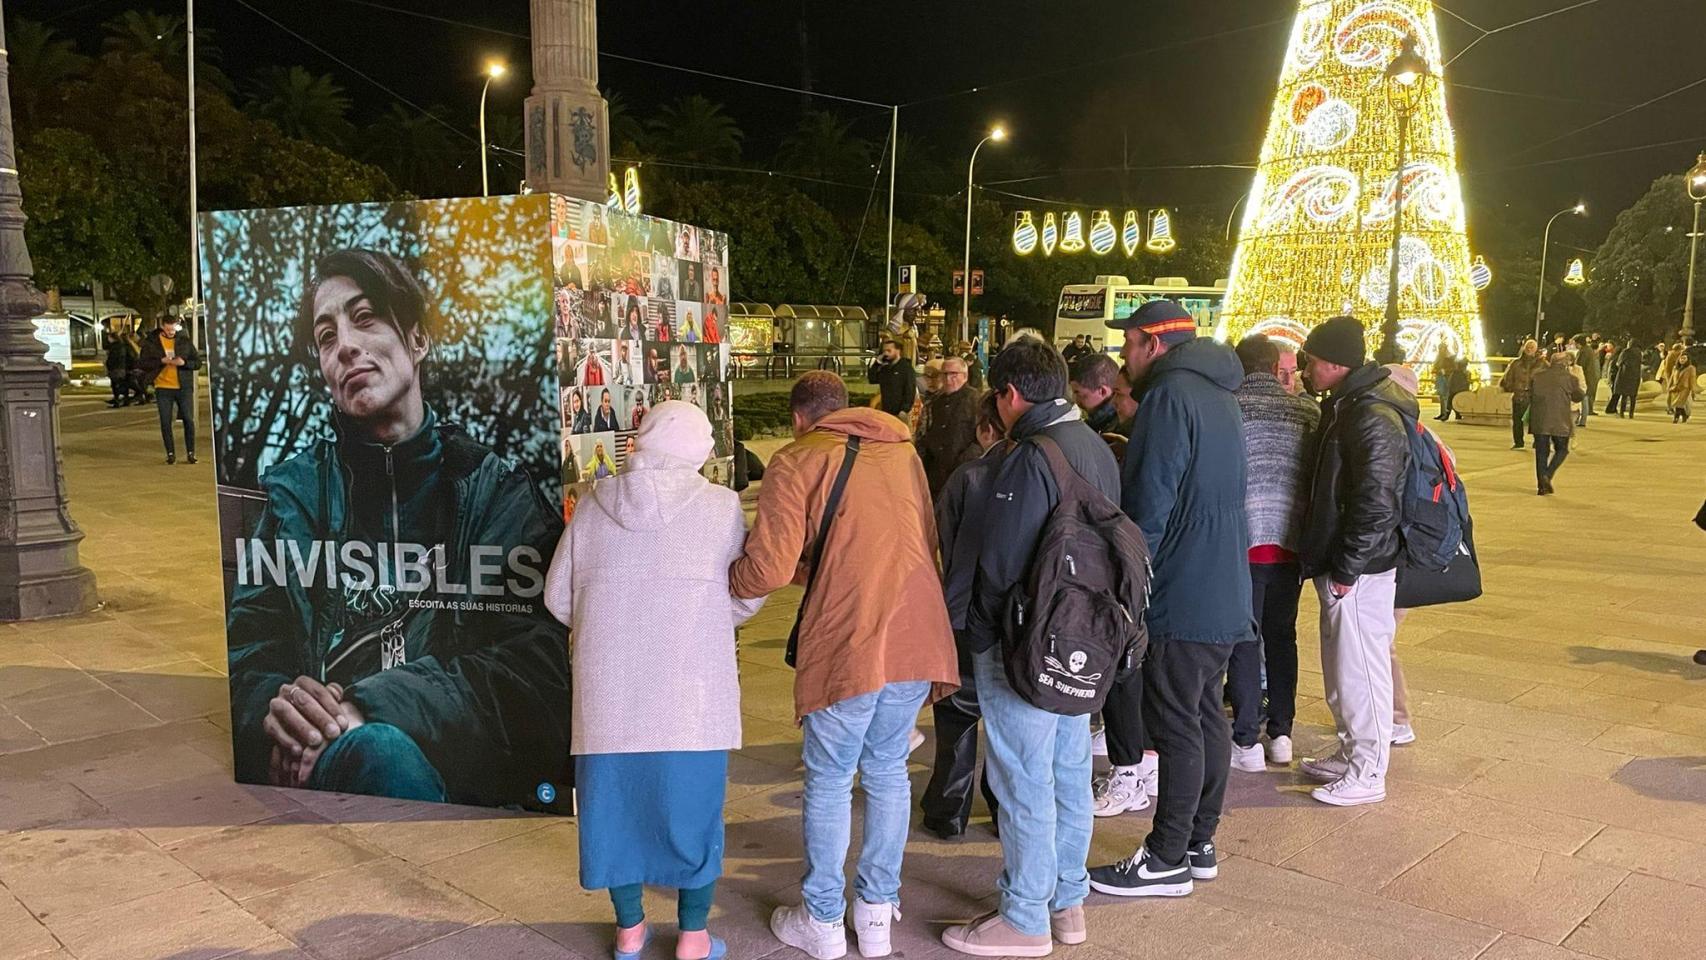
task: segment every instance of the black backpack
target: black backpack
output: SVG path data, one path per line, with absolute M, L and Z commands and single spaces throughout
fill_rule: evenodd
M 1060 498 L 1042 529 L 1028 574 L 1012 596 L 1003 654 L 1008 681 L 1021 698 L 1039 709 L 1068 717 L 1100 711 L 1115 680 L 1139 666 L 1149 640 L 1144 617 L 1149 600 L 1151 554 L 1138 527 L 1108 497 L 1074 470 L 1053 438 L 1038 435 L 1032 442 L 1047 458 Z

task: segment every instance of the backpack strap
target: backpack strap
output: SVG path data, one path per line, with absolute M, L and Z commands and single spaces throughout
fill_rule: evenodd
M 844 457 L 827 499 L 817 535 L 812 546 L 807 580 L 786 648 L 785 661 L 792 668 L 796 663 L 800 628 L 807 602 L 818 575 L 821 561 L 833 519 L 841 501 L 850 473 L 860 449 L 860 437 L 850 435 L 846 441 Z
M 1082 482 L 1077 472 L 1070 464 L 1056 441 L 1044 434 L 1039 433 L 1029 439 L 1044 453 L 1057 487 L 1058 494 L 1062 502 L 1080 499 L 1077 487 Z

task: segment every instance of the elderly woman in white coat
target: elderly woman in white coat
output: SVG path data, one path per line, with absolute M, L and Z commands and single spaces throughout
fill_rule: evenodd
M 706 923 L 724 851 L 723 813 L 728 751 L 740 747 L 739 693 L 734 632 L 763 602 L 731 599 L 726 571 L 742 552 L 746 531 L 738 494 L 705 481 L 698 471 L 713 451 L 712 427 L 701 408 L 668 400 L 647 413 L 624 471 L 583 495 L 551 563 L 546 592 L 548 609 L 571 628 L 573 675 L 573 753 L 576 758 L 581 886 L 587 890 L 609 889 L 617 917 L 615 960 L 634 960 L 651 937 L 641 904 L 644 885 L 677 889 L 680 936 L 675 955 L 682 960 L 723 957 L 726 947 L 707 932 Z M 635 595 L 633 584 L 646 584 L 645 595 Z

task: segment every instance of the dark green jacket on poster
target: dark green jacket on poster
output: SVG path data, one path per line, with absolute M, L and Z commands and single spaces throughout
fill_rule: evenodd
M 560 509 L 552 509 L 525 472 L 430 413 L 417 435 L 389 448 L 344 436 L 324 441 L 267 471 L 261 483 L 269 501 L 252 537 L 261 551 L 277 550 L 287 568 L 282 584 L 246 550 L 228 616 L 236 772 L 244 782 L 266 782 L 272 741 L 261 727 L 279 687 L 303 675 L 341 685 L 368 722 L 392 724 L 410 737 L 443 778 L 450 801 L 494 805 L 531 804 L 538 783 L 568 783 L 570 692 L 565 631 L 543 605 L 544 574 L 563 529 Z M 432 576 L 423 590 L 370 585 L 341 555 L 364 544 L 369 568 L 376 564 L 375 544 L 419 544 L 438 553 L 424 561 Z M 334 586 L 328 586 L 327 544 L 339 551 Z M 485 593 L 473 593 L 475 564 Z
M 1140 528 L 1153 555 L 1152 597 L 1147 619 L 1152 642 L 1178 641 L 1231 644 L 1253 639 L 1248 561 L 1249 537 L 1245 503 L 1246 459 L 1241 413 L 1234 392 L 1243 380 L 1242 366 L 1231 349 L 1206 338 L 1175 345 L 1157 360 L 1138 388 L 1138 404 L 1123 465 L 1121 506 Z

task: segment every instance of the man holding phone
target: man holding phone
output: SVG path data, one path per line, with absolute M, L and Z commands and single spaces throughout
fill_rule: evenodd
M 164 316 L 158 328 L 142 343 L 138 364 L 146 382 L 153 382 L 167 465 L 176 463 L 172 424 L 174 413 L 182 421 L 187 462 L 195 465 L 195 372 L 201 365 L 201 359 L 190 336 L 180 331 L 178 317 Z

